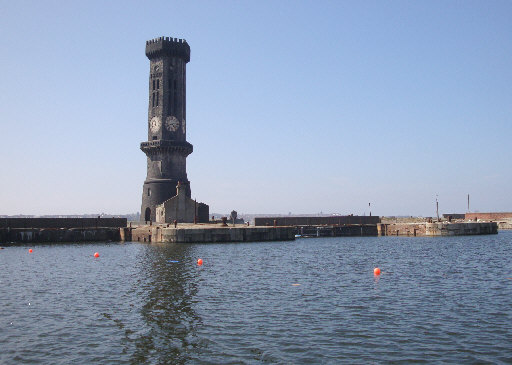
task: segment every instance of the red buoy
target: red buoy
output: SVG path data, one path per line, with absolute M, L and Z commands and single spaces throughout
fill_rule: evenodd
M 34 251 L 31 249 L 29 249 L 28 252 L 31 253 Z
M 380 275 L 381 273 L 380 267 L 379 269 L 378 267 L 374 269 L 374 275 Z
M 94 252 L 94 257 L 97 258 L 99 257 L 99 253 L 97 251 L 95 254 Z
M 202 259 L 198 259 L 197 262 L 197 263 L 200 267 L 203 263 L 203 260 Z

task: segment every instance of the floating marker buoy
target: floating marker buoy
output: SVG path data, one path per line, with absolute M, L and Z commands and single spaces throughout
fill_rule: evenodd
M 95 254 L 94 252 L 94 257 L 97 258 L 99 257 L 99 253 L 97 251 Z
M 197 262 L 197 263 L 200 267 L 203 263 L 203 260 L 202 259 L 198 259 Z
M 31 253 L 34 251 L 31 249 L 29 249 L 28 252 Z
M 379 269 L 378 267 L 374 269 L 374 275 L 380 275 L 381 273 L 380 267 Z

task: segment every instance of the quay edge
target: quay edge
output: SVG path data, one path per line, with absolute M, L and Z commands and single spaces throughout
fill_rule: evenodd
M 381 223 L 377 224 L 378 236 L 450 236 L 473 235 L 477 235 L 498 234 L 498 224 L 495 222 L 457 222 L 453 223 L 449 222 L 420 222 L 416 223 Z
M 168 224 L 166 225 L 157 225 L 141 226 L 134 228 L 128 227 L 121 230 L 121 239 L 126 241 L 143 242 L 184 243 L 210 243 L 233 242 L 251 242 L 274 241 L 289 241 L 295 239 L 295 228 L 291 226 L 268 227 L 239 225 L 223 227 L 217 224 L 209 225 L 180 224 L 175 228 Z

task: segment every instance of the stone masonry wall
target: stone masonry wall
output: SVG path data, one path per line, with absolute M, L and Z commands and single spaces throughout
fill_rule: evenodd
M 331 225 L 354 224 L 375 224 L 380 223 L 380 217 L 376 216 L 331 216 L 327 217 L 255 217 L 255 226 L 274 226 L 274 219 L 276 222 L 277 226 L 312 225 Z
M 0 228 L 56 228 L 54 229 L 63 228 L 75 228 L 108 227 L 126 227 L 127 223 L 127 218 L 0 218 Z
M 477 219 L 482 220 L 497 220 L 507 218 L 512 218 L 512 212 L 489 212 L 485 213 L 466 213 L 465 215 L 465 219 L 468 220 L 473 220 Z

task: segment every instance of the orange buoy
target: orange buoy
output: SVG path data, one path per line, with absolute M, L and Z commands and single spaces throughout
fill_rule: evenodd
M 99 253 L 97 251 L 95 254 L 94 252 L 94 257 L 97 258 L 99 257 Z
M 197 262 L 197 263 L 199 266 L 203 264 L 203 260 L 202 259 L 198 259 Z
M 28 252 L 31 253 L 34 251 L 31 249 L 29 249 Z
M 374 275 L 380 275 L 381 273 L 381 272 L 380 268 L 376 267 L 378 268 L 374 268 Z

